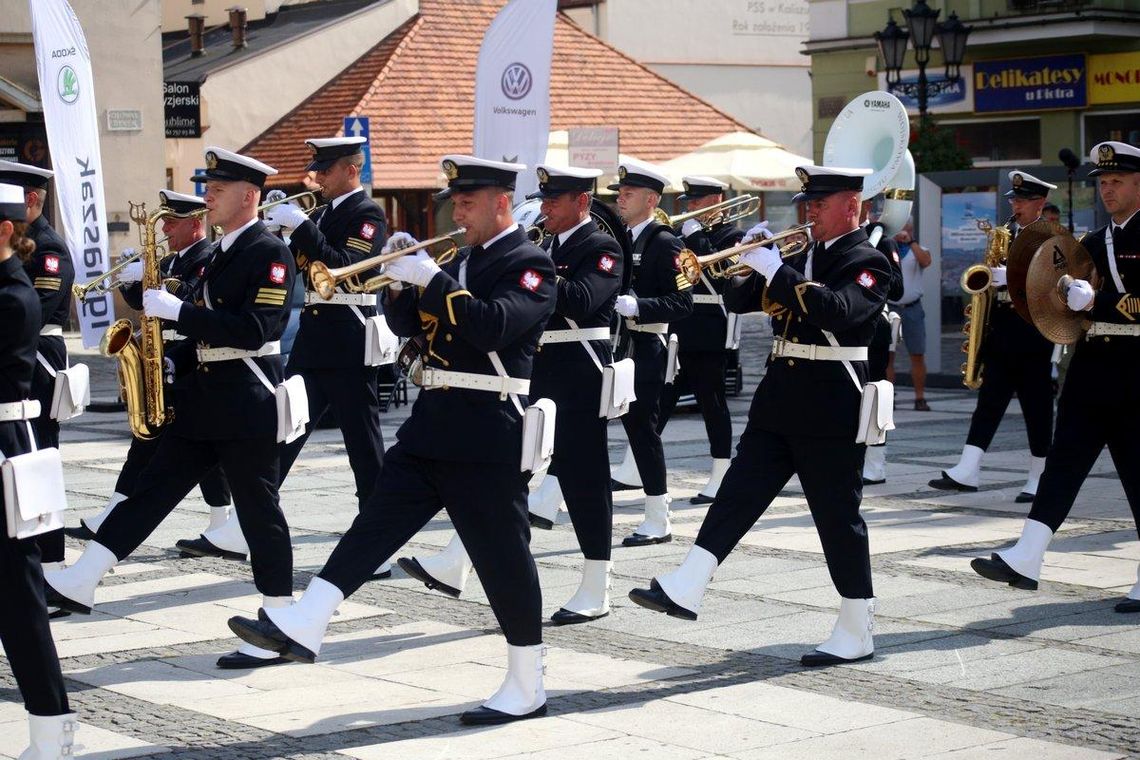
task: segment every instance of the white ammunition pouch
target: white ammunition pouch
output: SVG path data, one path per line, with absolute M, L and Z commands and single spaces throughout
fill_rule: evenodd
M 36 353 L 37 360 L 44 369 L 54 380 L 52 403 L 49 416 L 54 420 L 63 421 L 81 415 L 90 402 L 90 377 L 87 365 L 78 364 L 59 370 L 55 370 L 40 351 Z
M 9 416 L 19 414 L 25 421 L 32 451 L 8 458 L 0 451 L 0 477 L 3 489 L 7 535 L 14 539 L 23 539 L 64 528 L 63 513 L 67 506 L 61 455 L 57 447 L 37 450 L 34 434 L 29 420 L 39 415 L 39 404 L 31 400 L 0 405 L 0 411 Z

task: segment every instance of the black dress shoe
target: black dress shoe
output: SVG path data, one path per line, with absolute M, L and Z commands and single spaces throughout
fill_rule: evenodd
M 987 579 L 1007 583 L 1013 587 L 1025 590 L 1037 590 L 1039 585 L 1037 581 L 1022 575 L 1010 567 L 998 554 L 994 553 L 990 559 L 976 558 L 971 561 L 971 567 L 978 574 Z
M 886 481 L 886 479 L 870 479 L 863 476 L 862 481 L 862 485 L 875 485 L 884 484 Z
M 953 490 L 967 492 L 974 492 L 978 491 L 978 487 L 959 483 L 949 476 L 945 471 L 941 471 L 942 478 L 934 479 L 929 481 L 929 486 L 943 490 Z
M 632 485 L 623 483 L 611 478 L 610 485 L 612 491 L 639 490 L 643 487 L 642 486 Z
M 816 650 L 802 656 L 800 662 L 802 666 L 809 667 L 820 667 L 869 661 L 874 657 L 873 653 L 854 659 L 847 659 L 839 657 L 835 655 Z
M 373 573 L 368 580 L 376 581 L 374 580 L 383 580 L 388 579 L 392 577 L 392 570 L 389 566 L 389 569 L 382 571 Z
M 1114 605 L 1114 611 L 1118 613 L 1136 613 L 1140 612 L 1140 600 L 1130 599 L 1126 599 Z
M 584 614 L 561 608 L 551 616 L 551 621 L 558 626 L 586 623 L 603 618 L 609 615 L 608 611 L 596 616 L 589 616 Z
M 714 502 L 715 498 L 701 493 L 698 494 L 690 498 L 689 503 L 693 505 L 699 505 L 710 504 Z
M 657 612 L 664 612 L 668 615 L 691 621 L 697 620 L 697 614 L 677 604 L 670 599 L 661 588 L 657 581 L 653 578 L 649 589 L 636 588 L 630 591 L 628 596 L 635 604 Z
M 538 529 L 545 530 L 552 530 L 554 526 L 554 521 L 534 514 L 535 513 L 528 512 L 528 519 L 531 526 Z
M 1021 492 L 1015 499 L 1015 503 L 1032 503 L 1035 498 L 1035 494 L 1031 494 L 1026 492 Z
M 48 616 L 49 620 L 69 617 L 72 613 L 68 609 L 59 608 L 51 609 L 49 608 Z
M 545 703 L 532 712 L 522 715 L 513 715 L 482 706 L 465 712 L 460 715 L 460 723 L 467 725 L 495 725 L 545 716 L 547 712 L 547 706 Z
M 653 537 L 635 533 L 623 538 L 622 545 L 626 547 L 636 547 L 643 546 L 666 543 L 672 541 L 672 534 L 661 537 Z
M 59 593 L 45 581 L 44 586 L 46 606 L 59 608 L 60 611 L 85 615 L 89 615 L 92 611 L 90 607 L 81 604 Z M 60 617 L 64 616 L 57 612 L 54 617 Z
M 176 541 L 176 548 L 180 551 L 182 558 L 207 557 L 215 557 L 243 561 L 247 558 L 247 554 L 225 550 L 214 545 L 203 536 L 196 539 L 184 539 Z
M 284 664 L 290 661 L 280 656 L 273 658 L 261 658 L 235 651 L 220 657 L 215 665 L 220 669 L 251 669 Z
M 265 615 L 263 610 L 259 610 L 259 615 L 257 620 L 236 616 L 229 618 L 228 623 L 230 630 L 242 640 L 257 647 L 276 652 L 283 658 L 290 661 L 310 664 L 316 661 L 315 653 L 292 639 L 282 631 Z
M 425 584 L 428 589 L 437 589 L 455 598 L 459 598 L 461 594 L 461 590 L 440 582 L 430 575 L 414 557 L 410 558 L 398 558 L 397 563 L 404 572 L 411 577 Z
M 68 537 L 89 541 L 95 539 L 95 533 L 90 530 L 86 525 L 81 522 L 78 527 L 64 527 L 64 534 Z

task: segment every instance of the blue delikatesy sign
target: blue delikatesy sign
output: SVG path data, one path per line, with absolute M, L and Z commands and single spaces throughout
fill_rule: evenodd
M 974 62 L 974 111 L 979 113 L 1084 108 L 1087 103 L 1087 70 L 1085 56 L 1080 54 Z

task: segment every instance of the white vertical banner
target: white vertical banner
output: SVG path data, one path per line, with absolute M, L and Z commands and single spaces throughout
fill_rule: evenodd
M 76 282 L 87 282 L 106 271 L 108 253 L 105 202 L 97 113 L 90 56 L 82 28 L 67 0 L 29 0 L 37 68 L 46 129 L 53 165 L 55 190 L 61 215 L 60 231 L 68 245 L 76 275 Z M 76 303 L 84 347 L 91 348 L 97 346 L 104 330 L 114 319 L 113 296 L 107 294 Z
M 474 127 L 474 155 L 481 158 L 527 164 L 528 170 L 519 174 L 514 201 L 520 202 L 526 194 L 537 189 L 535 167 L 545 159 L 549 139 L 550 101 L 549 89 L 554 27 L 557 0 L 510 0 L 498 14 L 485 34 L 478 58 L 476 73 Z

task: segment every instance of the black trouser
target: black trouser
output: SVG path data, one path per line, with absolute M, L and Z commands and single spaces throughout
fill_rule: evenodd
M 230 485 L 240 527 L 248 545 L 254 581 L 258 591 L 267 596 L 284 596 L 292 594 L 292 551 L 287 523 L 278 500 L 278 444 L 269 437 L 231 440 L 193 440 L 168 432 L 161 437 L 159 446 L 138 479 L 134 492 L 116 507 L 100 527 L 95 540 L 113 552 L 120 561 L 130 555 L 182 500 L 210 469 L 220 465 Z
M 635 388 L 636 400 L 631 404 L 627 413 L 621 417 L 646 494 L 650 496 L 667 494 L 665 462 L 663 447 L 657 424 L 660 399 L 664 385 L 667 355 L 666 349 L 657 335 L 637 333 L 633 338 L 633 357 L 635 364 Z
M 541 595 L 536 567 L 529 549 L 530 530 L 526 505 L 528 473 L 520 473 L 517 464 L 442 461 L 421 458 L 406 452 L 398 442 L 387 452 L 375 492 L 339 542 L 318 576 L 336 586 L 347 598 L 372 576 L 376 568 L 415 535 L 441 508 L 445 508 L 469 556 L 508 643 L 519 647 L 541 644 Z
M 140 475 L 158 448 L 161 436 L 145 440 L 133 438 L 124 463 L 115 485 L 115 492 L 128 497 L 132 494 Z M 203 498 L 210 507 L 228 506 L 231 502 L 231 494 L 224 474 L 219 466 L 208 471 L 202 478 L 199 485 Z
M 1079 345 L 1070 365 L 1058 405 L 1058 417 L 1055 435 L 1032 507 L 1028 517 L 1049 526 L 1054 532 L 1062 525 L 1073 505 L 1080 489 L 1104 447 L 1108 447 L 1140 535 L 1140 437 L 1136 434 L 1140 421 L 1140 400 L 1136 395 L 1136 381 L 1140 374 L 1136 356 L 1108 355 L 1105 361 L 1089 361 L 1091 353 L 1108 353 L 1106 345 L 1096 345 Z M 1140 348 L 1134 338 L 1111 338 L 1131 353 Z
M 354 476 L 359 511 L 363 508 L 375 489 L 385 450 L 379 420 L 378 367 L 357 367 L 353 368 L 320 369 L 308 368 L 288 372 L 289 376 L 300 374 L 305 384 L 311 420 L 303 435 L 280 448 L 280 481 L 284 481 L 305 443 L 323 414 L 331 410 L 342 433 L 349 461 Z
M 661 394 L 657 429 L 658 435 L 663 431 L 675 409 L 682 385 L 686 385 L 696 398 L 705 426 L 710 445 L 710 456 L 715 459 L 726 459 L 731 458 L 732 429 L 725 389 L 725 376 L 727 361 L 727 351 L 721 350 L 712 352 L 681 352 L 678 357 L 680 368 L 674 383 L 666 385 Z
M 713 554 L 721 563 L 765 511 L 794 473 L 798 475 L 822 545 L 833 584 L 842 597 L 854 599 L 873 597 L 867 528 L 859 512 L 862 493 L 862 470 L 865 448 L 847 439 L 784 435 L 748 427 L 741 437 L 737 452 L 707 513 L 695 543 Z
M 609 560 L 611 556 L 613 515 L 607 436 L 608 420 L 599 416 L 593 409 L 568 409 L 558 405 L 556 418 L 554 450 L 548 475 L 557 477 L 579 544 L 586 560 Z
M 41 402 L 41 414 L 32 421 L 33 428 L 38 448 L 59 448 L 60 424 L 50 416 L 54 392 L 55 378 L 51 376 L 39 361 L 38 357 L 33 371 L 31 397 Z M 43 562 L 63 562 L 65 553 L 65 538 L 63 530 L 59 529 L 38 535 L 33 539 L 38 545 Z M 66 352 L 62 338 L 57 336 L 40 336 L 38 350 L 56 370 L 67 368 Z
M 1025 421 L 1030 451 L 1033 457 L 1044 457 L 1049 448 L 1053 422 L 1053 396 L 1051 370 L 1052 345 L 1028 324 L 1009 305 L 995 304 L 992 314 L 992 325 L 983 352 L 983 371 L 982 382 L 966 443 L 986 451 L 990 445 L 1012 397 L 1017 394 Z

